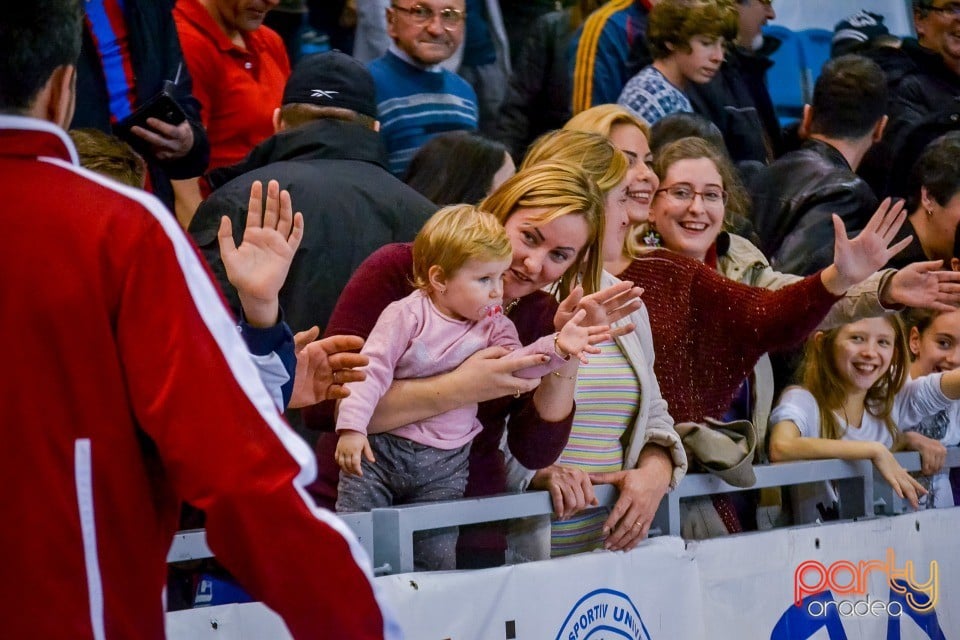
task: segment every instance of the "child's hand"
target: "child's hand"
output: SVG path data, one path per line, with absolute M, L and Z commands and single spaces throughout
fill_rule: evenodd
M 946 461 L 946 448 L 940 441 L 929 438 L 916 431 L 908 431 L 901 434 L 907 449 L 919 452 L 922 466 L 921 473 L 926 476 L 931 476 L 941 471 Z
M 919 496 L 927 493 L 926 489 L 901 466 L 890 451 L 879 442 L 877 452 L 872 461 L 881 475 L 890 485 L 894 491 L 900 498 L 908 501 L 915 510 L 919 508 Z
M 369 462 L 374 463 L 375 459 L 366 436 L 360 432 L 349 430 L 339 432 L 339 438 L 335 453 L 335 460 L 343 472 L 354 475 L 362 476 L 361 456 L 365 457 Z
M 585 353 L 600 353 L 600 349 L 592 345 L 611 339 L 609 325 L 593 326 L 582 326 L 581 324 L 586 316 L 586 310 L 580 309 L 567 321 L 557 335 L 556 344 L 558 355 L 565 358 L 573 355 L 577 356 L 582 363 L 586 364 L 588 360 Z

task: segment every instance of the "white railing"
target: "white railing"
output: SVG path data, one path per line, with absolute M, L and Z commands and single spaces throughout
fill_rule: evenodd
M 421 503 L 377 509 L 367 513 L 340 514 L 373 560 L 376 574 L 406 573 L 413 571 L 413 533 L 423 530 L 552 514 L 552 505 L 548 491 L 539 491 L 442 502 Z M 875 516 L 875 511 L 890 516 L 904 512 L 906 507 L 868 461 L 819 460 L 754 466 L 757 482 L 750 489 L 786 486 L 816 481 L 837 480 L 841 499 L 841 519 L 855 519 Z M 688 474 L 676 489 L 665 497 L 655 517 L 651 535 L 680 533 L 680 499 L 745 490 L 728 484 L 711 474 Z M 204 530 L 178 531 L 168 554 L 168 562 L 173 563 L 211 557 L 212 553 L 206 544 Z M 914 451 L 894 454 L 902 466 L 910 472 L 920 471 L 920 455 Z M 595 487 L 599 506 L 611 506 L 617 498 L 617 492 L 610 484 Z M 960 467 L 960 447 L 949 447 L 947 451 L 946 467 Z

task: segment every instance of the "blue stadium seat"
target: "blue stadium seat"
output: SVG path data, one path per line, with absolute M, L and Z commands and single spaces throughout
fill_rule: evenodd
M 781 41 L 781 46 L 770 56 L 774 64 L 767 72 L 767 84 L 778 117 L 783 127 L 801 118 L 803 106 L 807 101 L 805 65 L 799 37 L 797 33 L 785 27 L 777 25 L 767 25 L 763 30 L 765 36 L 771 36 Z
M 809 91 L 806 95 L 808 103 L 812 98 L 813 88 L 823 66 L 829 59 L 833 32 L 825 29 L 809 29 L 797 32 L 805 74 L 805 81 Z

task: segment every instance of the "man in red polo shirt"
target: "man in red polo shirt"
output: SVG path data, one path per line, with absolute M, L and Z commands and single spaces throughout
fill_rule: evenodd
M 273 111 L 280 106 L 283 89 L 290 72 L 290 65 L 283 42 L 277 33 L 262 24 L 267 13 L 279 4 L 279 0 L 178 0 L 173 11 L 185 61 L 194 83 L 192 92 L 202 105 L 201 115 L 210 143 L 209 170 L 237 163 L 256 145 L 274 133 L 272 121 Z M 175 184 L 178 201 L 178 219 L 187 223 L 201 200 L 196 179 Z

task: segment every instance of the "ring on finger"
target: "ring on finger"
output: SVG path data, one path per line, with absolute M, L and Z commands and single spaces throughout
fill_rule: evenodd
M 518 388 L 515 393 L 514 396 L 515 398 L 519 398 L 521 395 L 521 390 Z
M 634 522 L 632 526 L 633 528 L 641 527 L 643 523 L 641 520 L 637 520 L 639 521 Z

